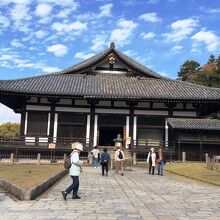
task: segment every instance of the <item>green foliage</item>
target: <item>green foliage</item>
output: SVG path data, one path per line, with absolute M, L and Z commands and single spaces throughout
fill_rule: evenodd
M 187 61 L 182 65 L 180 66 L 180 70 L 178 73 L 178 77 L 184 81 L 187 81 L 192 83 L 210 87 L 220 88 L 220 54 L 217 59 L 216 59 L 214 55 L 210 55 L 210 56 L 206 64 L 202 67 L 200 67 L 199 63 L 193 60 Z M 220 111 L 209 115 L 209 117 L 219 119 L 220 121 Z
M 199 71 L 200 69 L 201 68 L 199 63 L 193 60 L 187 60 L 184 64 L 180 66 L 180 71 L 178 73 L 178 77 L 184 81 L 187 81 L 187 78 L 194 73 Z
M 0 137 L 14 137 L 19 135 L 20 131 L 20 124 L 16 123 L 6 122 L 8 123 L 2 123 L 4 124 L 0 125 Z
M 180 66 L 180 70 L 178 73 L 178 77 L 184 81 L 186 81 L 197 84 L 205 86 L 212 87 L 220 88 L 220 54 L 217 59 L 216 59 L 214 55 L 210 55 L 210 56 L 206 64 L 202 67 L 201 67 L 199 63 L 193 60 L 187 61 L 184 64 Z

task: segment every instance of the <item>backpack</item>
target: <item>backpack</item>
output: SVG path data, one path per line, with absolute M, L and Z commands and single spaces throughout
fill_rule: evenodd
M 69 156 L 66 156 L 66 160 L 64 162 L 64 168 L 67 170 L 69 170 L 72 164 Z
M 119 157 L 119 159 L 123 159 L 123 155 L 121 151 L 119 151 L 118 159 Z

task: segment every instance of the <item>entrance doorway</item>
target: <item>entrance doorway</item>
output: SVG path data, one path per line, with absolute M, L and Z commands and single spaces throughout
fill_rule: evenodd
M 114 146 L 115 142 L 112 140 L 117 138 L 117 134 L 120 134 L 123 139 L 123 127 L 99 127 L 99 145 L 102 146 Z

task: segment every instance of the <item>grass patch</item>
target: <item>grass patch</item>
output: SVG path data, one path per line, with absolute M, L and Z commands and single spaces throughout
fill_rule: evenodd
M 209 183 L 215 184 L 220 186 L 220 172 L 216 170 L 209 170 L 206 165 L 205 163 L 177 163 L 169 164 L 167 163 L 165 167 L 165 170 L 169 171 L 192 178 Z
M 51 177 L 57 174 L 63 170 L 63 165 L 61 164 L 44 164 L 40 165 L 32 164 L 16 164 L 12 165 L 4 164 L 0 164 L 0 177 L 1 179 L 5 179 L 10 182 L 15 184 L 21 188 L 22 188 L 26 190 L 30 189 L 36 186 L 45 181 Z

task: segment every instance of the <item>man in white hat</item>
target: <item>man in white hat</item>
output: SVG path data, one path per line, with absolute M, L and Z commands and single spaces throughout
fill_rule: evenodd
M 70 155 L 71 166 L 69 170 L 69 174 L 71 177 L 73 182 L 72 183 L 65 191 L 62 191 L 62 195 L 64 199 L 65 200 L 66 200 L 67 194 L 71 193 L 71 191 L 73 192 L 72 199 L 80 199 L 80 198 L 77 193 L 78 193 L 79 183 L 79 178 L 81 167 L 83 163 L 83 162 L 79 160 L 79 155 L 83 150 L 83 146 L 81 143 L 77 142 L 75 143 L 73 143 L 72 146 L 73 151 L 72 152 Z

